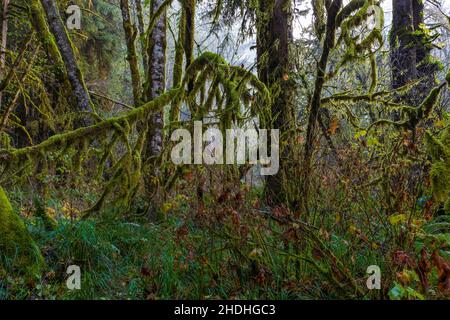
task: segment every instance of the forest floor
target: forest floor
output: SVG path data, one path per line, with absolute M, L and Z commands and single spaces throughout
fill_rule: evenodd
M 46 266 L 43 274 L 30 279 L 0 270 L 0 299 L 326 299 L 347 298 L 370 299 L 441 299 L 446 297 L 443 258 L 448 259 L 448 233 L 443 233 L 450 227 L 450 217 L 445 215 L 428 220 L 415 218 L 410 222 L 403 216 L 394 216 L 376 230 L 369 230 L 366 214 L 354 212 L 350 218 L 334 213 L 325 213 L 320 228 L 311 228 L 298 222 L 283 208 L 265 208 L 260 205 L 260 190 L 243 185 L 239 189 L 218 195 L 218 199 L 205 197 L 203 205 L 199 205 L 198 200 L 180 193 L 167 202 L 150 217 L 137 206 L 125 214 L 108 207 L 92 219 L 81 219 L 80 198 L 89 199 L 89 195 L 78 190 L 54 192 L 45 205 L 37 205 L 26 192 L 15 190 L 8 192 L 13 206 L 25 219 L 27 226 L 45 258 Z M 71 264 L 81 268 L 81 290 L 69 290 L 67 286 L 67 269 Z M 376 265 L 381 270 L 381 290 L 367 289 L 367 267 Z M 44 210 L 46 215 L 36 214 L 37 210 Z M 50 228 L 47 219 L 54 221 Z

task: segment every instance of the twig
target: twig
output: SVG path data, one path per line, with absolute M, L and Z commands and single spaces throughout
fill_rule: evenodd
M 114 99 L 102 94 L 96 92 L 90 91 L 88 92 L 93 95 L 104 99 L 109 101 L 127 108 L 131 110 L 132 109 L 134 109 L 135 108 L 129 105 Z

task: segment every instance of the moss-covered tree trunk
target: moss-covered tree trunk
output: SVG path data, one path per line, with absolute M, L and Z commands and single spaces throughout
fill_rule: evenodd
M 257 41 L 258 73 L 260 80 L 264 82 L 271 90 L 273 96 L 272 105 L 270 106 L 271 122 L 262 125 L 280 130 L 280 136 L 291 130 L 295 123 L 294 106 L 293 102 L 295 89 L 290 79 L 290 75 L 292 70 L 290 60 L 290 52 L 289 48 L 292 41 L 292 1 L 288 0 L 261 0 L 259 4 L 259 11 L 257 17 Z M 285 160 L 290 157 L 290 149 L 288 144 L 280 145 L 280 169 L 276 175 L 268 176 L 265 191 L 267 201 L 274 205 L 286 202 L 287 192 L 283 186 L 285 182 L 286 174 L 286 165 Z
M 148 39 L 147 55 L 149 59 L 148 63 L 147 84 L 146 97 L 148 101 L 152 100 L 158 96 L 164 93 L 165 89 L 166 74 L 166 45 L 167 41 L 166 36 L 166 12 L 163 12 L 157 21 Z M 146 154 L 150 156 L 155 156 L 159 155 L 162 149 L 164 120 L 163 111 L 161 111 L 151 115 L 149 133 L 148 146 Z M 163 0 L 151 0 L 151 15 L 155 14 L 158 9 L 162 4 Z
M 414 30 L 413 17 L 413 7 L 412 0 L 393 0 L 393 14 L 392 27 L 390 36 L 391 56 L 392 89 L 396 89 L 417 78 L 416 61 L 416 52 L 413 43 L 413 34 Z
M 147 101 L 151 101 L 165 92 L 166 70 L 166 48 L 167 44 L 166 31 L 167 18 L 166 17 L 166 9 L 162 9 L 164 10 L 156 21 L 151 33 L 148 34 L 147 45 L 148 68 L 147 75 L 147 79 L 145 87 L 145 96 Z M 145 147 L 145 160 L 154 159 L 161 153 L 163 146 L 164 110 L 160 110 L 149 115 L 148 122 L 147 143 Z M 150 15 L 154 16 L 164 1 L 160 0 L 152 0 L 150 4 Z M 152 183 L 153 179 L 146 179 L 145 187 L 148 193 L 154 192 L 156 186 Z M 153 160 L 151 163 L 150 174 L 153 175 L 157 174 L 155 165 Z
M 185 22 L 184 41 L 184 47 L 186 59 L 186 68 L 191 64 L 194 59 L 194 46 L 195 24 L 196 0 L 183 0 L 183 7 L 185 18 L 186 24 Z
M 143 12 L 141 0 L 135 0 L 136 7 L 137 25 L 140 37 L 142 60 L 143 66 L 146 73 L 148 69 L 148 59 L 146 49 L 146 43 L 145 34 L 144 27 L 145 29 Z
M 392 28 L 390 34 L 391 60 L 392 88 L 395 89 L 403 86 L 414 80 L 421 79 L 420 83 L 402 98 L 408 103 L 412 105 L 418 105 L 429 93 L 435 84 L 435 79 L 436 65 L 433 64 L 430 59 L 431 46 L 428 42 L 424 20 L 424 4 L 422 0 L 407 0 L 405 1 L 393 0 L 393 13 Z
M 141 88 L 139 71 L 138 62 L 135 43 L 138 33 L 136 28 L 134 24 L 132 23 L 131 18 L 129 4 L 128 0 L 121 0 L 120 5 L 122 14 L 123 26 L 125 32 L 125 36 L 127 47 L 127 59 L 129 63 L 131 75 L 134 104 L 137 105 L 139 104 L 141 93 Z
M 55 0 L 41 0 L 47 19 L 50 31 L 54 37 L 64 63 L 67 75 L 71 85 L 74 96 L 80 111 L 94 111 L 94 107 L 85 84 L 83 75 L 76 59 L 73 47 L 67 31 L 59 13 Z
M 48 59 L 56 70 L 55 74 L 57 78 L 61 81 L 61 84 L 66 83 L 70 85 L 66 76 L 64 62 L 57 46 L 54 38 L 49 29 L 42 6 L 39 0 L 32 0 L 29 4 L 29 16 L 31 24 L 38 36 L 46 53 Z
M 23 274 L 34 275 L 39 273 L 44 265 L 44 260 L 39 250 L 30 235 L 24 223 L 20 218 L 13 210 L 9 201 L 2 187 L 0 187 L 0 266 L 7 270 L 12 270 Z
M 397 102 L 413 106 L 418 107 L 419 112 L 408 112 L 402 114 L 398 111 L 393 112 L 392 117 L 395 121 L 406 116 L 409 118 L 407 128 L 411 134 L 412 140 L 415 141 L 416 137 L 416 127 L 422 119 L 426 118 L 432 109 L 433 104 L 424 104 L 430 92 L 435 87 L 435 78 L 436 66 L 431 61 L 431 57 L 430 53 L 431 49 L 424 21 L 424 4 L 423 0 L 411 0 L 403 1 L 393 0 L 393 17 L 390 35 L 391 63 L 391 88 L 396 89 L 402 87 L 414 81 L 421 81 L 405 94 L 396 97 Z M 390 204 L 391 193 L 396 194 L 395 190 L 391 190 L 391 187 L 396 185 L 397 176 L 395 174 L 391 179 L 387 179 L 386 186 L 386 202 Z M 419 167 L 413 167 L 408 177 L 409 185 L 414 186 L 419 182 Z M 395 211 L 391 204 L 389 206 L 389 212 Z
M 186 14 L 185 10 L 182 10 L 181 15 L 179 19 L 179 24 L 178 28 L 179 32 L 178 37 L 175 48 L 175 56 L 173 68 L 172 86 L 176 88 L 180 86 L 182 81 L 183 72 L 184 52 L 183 48 L 184 44 L 185 33 L 186 25 Z M 176 107 L 176 102 L 173 102 L 170 111 L 169 121 L 170 123 L 179 121 L 179 113 Z

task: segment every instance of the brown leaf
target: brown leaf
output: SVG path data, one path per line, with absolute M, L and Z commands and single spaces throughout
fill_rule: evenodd
M 448 262 L 443 258 L 439 255 L 437 250 L 436 249 L 433 253 L 431 258 L 438 271 L 438 288 L 443 294 L 448 295 L 450 294 L 450 266 Z
M 425 293 L 429 286 L 428 278 L 428 274 L 431 270 L 431 265 L 426 251 L 425 248 L 422 248 L 419 260 L 417 264 L 416 271 L 419 277 L 423 291 L 424 291 Z
M 339 127 L 339 123 L 337 118 L 333 118 L 330 124 L 328 131 L 331 135 L 333 135 L 337 132 L 336 131 Z
M 414 265 L 411 259 L 407 253 L 403 251 L 395 251 L 393 254 L 393 259 L 394 263 L 400 266 L 404 267 L 406 266 L 411 267 Z

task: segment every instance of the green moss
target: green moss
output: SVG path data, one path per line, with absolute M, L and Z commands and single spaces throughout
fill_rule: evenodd
M 53 231 L 57 228 L 57 223 L 55 219 L 47 214 L 45 211 L 45 208 L 41 200 L 37 197 L 35 197 L 34 201 L 34 205 L 36 209 L 35 214 L 35 216 L 40 217 L 42 220 L 44 224 L 45 229 L 48 231 Z
M 427 131 L 426 138 L 429 151 L 433 159 L 433 163 L 430 172 L 430 177 L 432 184 L 434 200 L 438 202 L 444 204 L 447 212 L 450 208 L 450 129 L 447 128 L 439 139 L 432 136 L 430 132 Z
M 56 70 L 56 74 L 61 81 L 67 82 L 67 75 L 65 71 L 64 63 L 60 52 L 58 48 L 55 40 L 48 27 L 43 9 L 39 1 L 38 0 L 34 0 L 29 2 L 29 12 L 28 12 L 31 25 L 32 25 L 44 47 L 44 48 L 49 59 L 53 64 Z
M 190 65 L 194 59 L 194 48 L 195 20 L 196 0 L 186 0 L 182 2 L 185 13 L 186 20 L 184 38 L 184 48 L 186 59 L 186 68 Z
M 325 6 L 325 1 L 323 0 L 312 1 L 314 17 L 314 30 L 316 34 L 320 40 L 322 39 L 325 32 L 326 27 L 325 14 L 326 9 Z
M 0 265 L 6 269 L 11 269 L 31 276 L 39 274 L 44 264 L 44 260 L 39 250 L 30 235 L 24 223 L 20 218 L 13 210 L 9 201 L 3 189 L 0 186 L 0 250 L 1 254 L 0 261 Z
M 443 84 L 441 85 L 436 87 L 432 89 L 428 96 L 427 96 L 418 108 L 417 110 L 418 118 L 421 119 L 428 117 L 429 114 L 436 104 L 438 100 L 440 93 L 444 86 Z
M 438 161 L 433 164 L 430 172 L 430 176 L 432 183 L 433 188 L 433 192 L 435 200 L 442 203 L 446 202 L 449 198 L 449 194 L 450 190 L 449 186 L 450 178 L 450 167 L 446 165 L 445 161 Z

